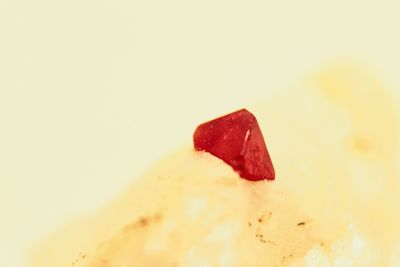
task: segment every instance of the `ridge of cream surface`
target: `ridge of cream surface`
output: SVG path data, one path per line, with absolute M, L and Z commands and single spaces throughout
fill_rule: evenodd
M 389 96 L 367 72 L 351 66 L 335 66 L 306 81 L 300 86 L 269 102 L 250 109 L 257 117 L 276 169 L 277 179 L 273 182 L 249 182 L 240 178 L 223 162 L 205 153 L 199 153 L 188 147 L 164 159 L 109 205 L 93 215 L 67 226 L 42 244 L 34 254 L 32 266 L 126 267 L 135 266 L 394 266 L 400 265 L 399 253 L 400 241 L 398 208 L 399 182 L 396 178 L 395 168 L 397 119 Z

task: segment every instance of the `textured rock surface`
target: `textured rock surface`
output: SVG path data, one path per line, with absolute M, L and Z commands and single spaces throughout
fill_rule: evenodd
M 194 152 L 191 146 L 164 159 L 110 204 L 93 215 L 64 228 L 48 240 L 34 256 L 34 267 L 52 266 L 70 267 L 74 260 L 74 266 L 85 267 L 187 266 L 297 266 L 391 266 L 399 266 L 399 186 L 395 171 L 395 150 L 397 138 L 396 117 L 390 98 L 376 81 L 358 68 L 339 68 L 327 70 L 306 83 L 267 103 L 251 108 L 259 120 L 260 128 L 269 139 L 268 148 L 271 152 L 279 179 L 271 183 L 264 181 L 253 183 L 241 178 L 223 161 L 206 153 Z

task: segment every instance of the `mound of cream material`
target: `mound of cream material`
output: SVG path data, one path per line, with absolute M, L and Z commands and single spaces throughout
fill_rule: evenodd
M 32 267 L 52 266 L 109 267 L 157 266 L 346 266 L 400 266 L 399 194 L 400 188 L 395 171 L 396 118 L 391 99 L 367 73 L 351 67 L 336 67 L 323 72 L 283 95 L 261 105 L 249 108 L 257 117 L 265 137 L 277 174 L 275 182 L 250 182 L 240 178 L 229 166 L 209 154 L 196 152 L 189 146 L 163 160 L 112 203 L 89 218 L 62 229 L 58 234 L 46 241 L 34 255 Z

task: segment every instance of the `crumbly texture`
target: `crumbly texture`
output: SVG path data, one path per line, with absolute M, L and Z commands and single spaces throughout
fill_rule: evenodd
M 357 68 L 340 66 L 329 69 L 306 81 L 300 86 L 269 102 L 249 109 L 257 116 L 276 169 L 276 181 L 250 182 L 240 178 L 228 165 L 207 153 L 197 152 L 190 146 L 165 158 L 108 206 L 89 217 L 65 228 L 46 243 L 34 258 L 34 267 L 53 266 L 78 267 L 189 266 L 364 266 L 399 266 L 400 244 L 398 205 L 399 182 L 395 172 L 397 121 L 390 97 L 369 74 Z
M 229 167 L 208 154 L 195 152 L 189 148 L 172 156 L 173 162 L 169 161 L 157 166 L 157 170 L 163 170 L 159 175 L 150 175 L 138 186 L 146 196 L 136 192 L 138 199 L 137 205 L 133 204 L 132 209 L 147 206 L 143 211 L 113 237 L 88 253 L 80 266 L 280 266 L 305 256 L 307 252 L 315 246 L 323 250 L 327 250 L 333 238 L 343 231 L 334 225 L 325 229 L 315 221 L 297 205 L 296 201 L 286 194 L 285 186 L 279 182 L 271 183 L 264 181 L 255 183 L 239 178 Z M 179 166 L 179 173 L 170 166 Z

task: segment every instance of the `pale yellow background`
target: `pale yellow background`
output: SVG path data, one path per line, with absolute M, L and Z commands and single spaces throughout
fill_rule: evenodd
M 24 253 L 30 245 L 66 220 L 85 213 L 107 201 L 162 155 L 189 141 L 196 123 L 269 97 L 321 66 L 335 60 L 348 59 L 355 60 L 370 67 L 398 97 L 400 86 L 400 21 L 398 1 L 204 1 L 84 1 L 36 1 L 0 0 L 0 266 L 24 266 Z

